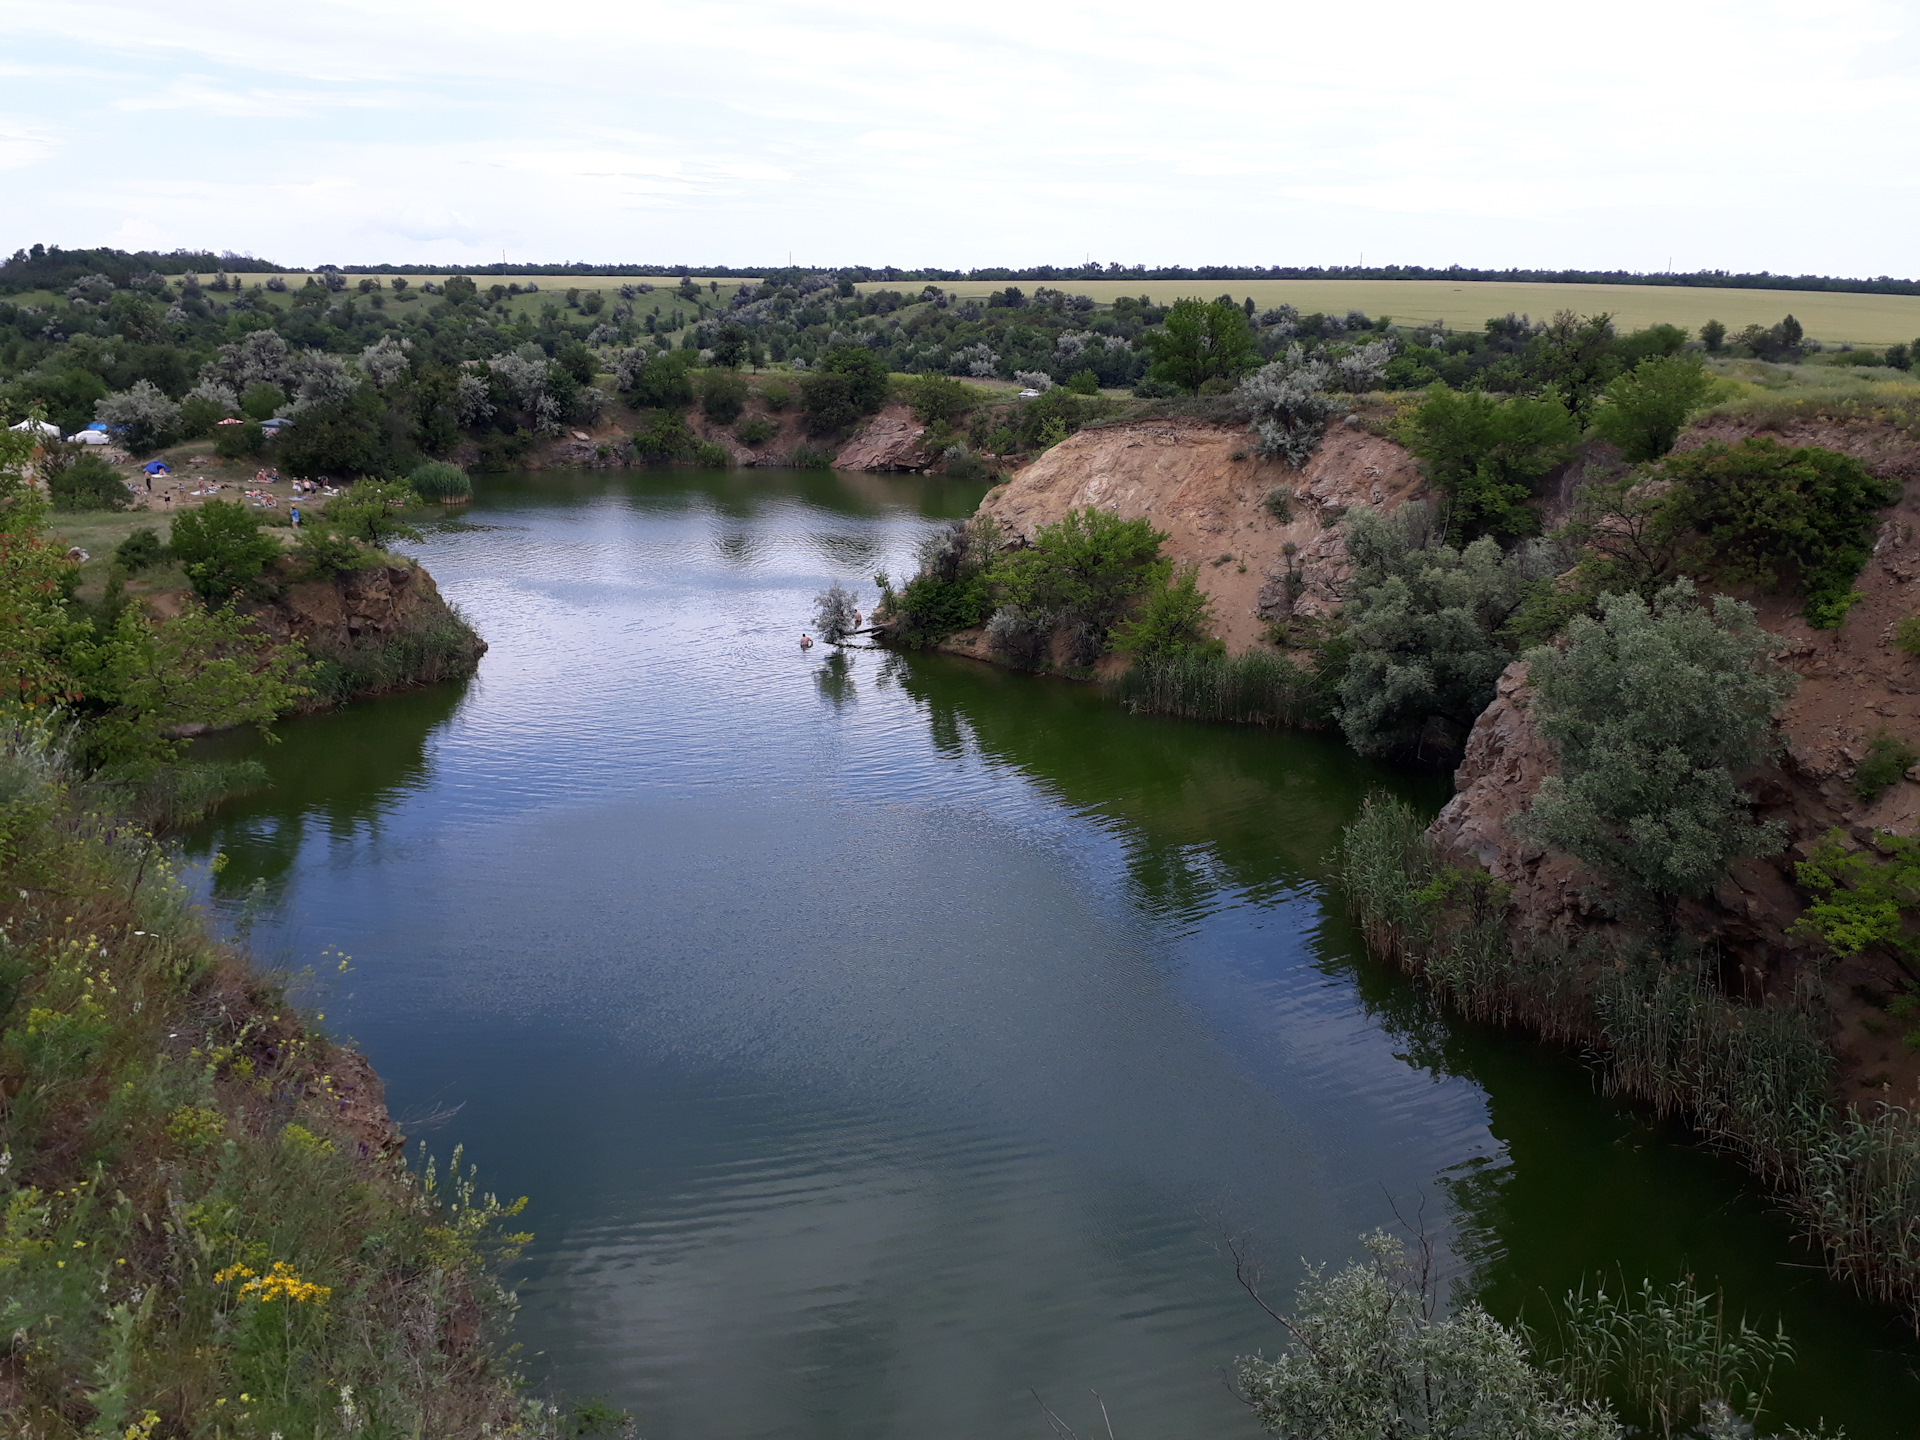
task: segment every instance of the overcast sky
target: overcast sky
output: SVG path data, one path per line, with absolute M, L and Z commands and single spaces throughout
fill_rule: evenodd
M 551 261 L 972 266 L 1118 260 L 1127 264 L 1428 264 L 1920 274 L 1920 4 L 1849 0 L 1617 0 L 1604 6 L 1527 3 L 1065 3 L 935 6 L 856 0 L 762 3 L 422 0 L 96 4 L 1 1 L 0 244 L 235 249 L 302 266 L 321 263 Z

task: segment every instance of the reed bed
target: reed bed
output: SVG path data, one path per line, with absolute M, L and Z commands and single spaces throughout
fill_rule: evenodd
M 1785 1202 L 1824 1254 L 1829 1269 L 1870 1299 L 1904 1306 L 1920 1334 L 1920 1124 L 1901 1107 L 1880 1104 L 1869 1115 L 1833 1100 L 1833 1058 L 1824 1041 L 1828 1020 L 1817 984 L 1757 1005 L 1724 996 L 1714 987 L 1712 953 L 1683 943 L 1659 945 L 1643 937 L 1585 937 L 1575 942 L 1514 932 L 1505 915 L 1505 896 L 1490 877 L 1458 871 L 1440 856 L 1420 817 L 1403 802 L 1375 798 L 1348 828 L 1342 842 L 1341 876 L 1371 949 L 1427 981 L 1445 1003 L 1469 1019 L 1524 1028 L 1588 1049 L 1599 1063 L 1602 1088 L 1685 1122 L 1711 1142 L 1736 1155 Z
M 1117 697 L 1134 712 L 1160 714 L 1189 719 L 1284 728 L 1321 728 L 1331 720 L 1316 674 L 1281 654 L 1252 650 L 1239 656 L 1196 655 L 1137 659 L 1116 685 Z

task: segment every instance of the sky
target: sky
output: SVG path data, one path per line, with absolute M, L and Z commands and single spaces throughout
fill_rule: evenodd
M 305 0 L 301 5 L 161 0 L 133 4 L 0 1 L 0 254 L 31 243 L 234 250 L 289 264 L 557 262 L 934 267 L 1052 264 L 1464 265 L 1920 275 L 1920 0 L 1628 0 L 1581 6 L 1483 0 L 1359 5 L 1112 0 L 941 7 L 841 0 L 797 4 L 560 0 Z

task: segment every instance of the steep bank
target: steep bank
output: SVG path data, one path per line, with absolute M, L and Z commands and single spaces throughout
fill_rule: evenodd
M 1912 835 L 1920 824 L 1920 784 L 1910 772 L 1870 802 L 1855 795 L 1851 778 L 1874 732 L 1883 728 L 1905 739 L 1920 735 L 1920 660 L 1892 648 L 1892 628 L 1920 607 L 1920 490 L 1911 489 L 1883 513 L 1873 556 L 1855 584 L 1863 596 L 1836 631 L 1812 630 L 1790 596 L 1740 594 L 1755 605 L 1761 624 L 1786 642 L 1785 662 L 1802 678 L 1781 719 L 1785 753 L 1754 785 L 1762 814 L 1785 821 L 1790 837 L 1787 851 L 1771 859 L 1741 861 L 1708 899 L 1685 910 L 1687 928 L 1724 946 L 1727 977 L 1754 999 L 1787 992 L 1814 956 L 1808 938 L 1792 930 L 1805 907 L 1792 868 L 1828 830 L 1838 826 L 1860 839 L 1877 829 Z M 1568 857 L 1518 843 L 1507 823 L 1527 806 L 1554 762 L 1531 720 L 1525 665 L 1517 662 L 1502 678 L 1497 698 L 1477 721 L 1456 776 L 1456 793 L 1430 830 L 1448 853 L 1483 866 L 1511 888 L 1513 912 L 1523 928 L 1539 931 L 1596 923 L 1581 895 L 1595 880 Z M 1883 1008 L 1899 984 L 1884 963 L 1863 958 L 1842 962 L 1832 973 L 1837 1022 L 1833 1037 L 1844 1099 L 1883 1098 L 1909 1106 L 1920 1104 L 1920 1052 L 1901 1043 Z M 1768 429 L 1785 444 L 1817 444 L 1851 455 L 1877 475 L 1905 482 L 1920 474 L 1920 442 L 1890 424 L 1800 420 Z M 1684 451 L 1709 439 L 1736 442 L 1759 428 L 1722 419 L 1693 428 L 1679 444 Z

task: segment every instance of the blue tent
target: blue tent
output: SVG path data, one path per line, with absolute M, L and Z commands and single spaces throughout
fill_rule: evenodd
M 105 423 L 96 421 L 91 423 L 84 427 L 87 431 L 106 432 L 108 427 Z
M 143 467 L 145 473 L 149 475 L 155 475 L 170 474 L 170 467 L 164 462 L 156 460 L 148 463 Z

